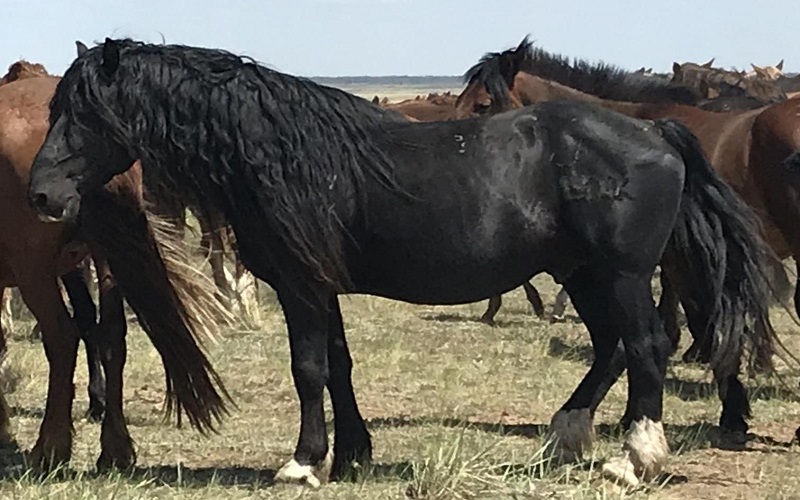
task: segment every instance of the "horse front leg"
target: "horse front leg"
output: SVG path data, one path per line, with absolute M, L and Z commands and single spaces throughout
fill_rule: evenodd
M 332 479 L 340 479 L 345 476 L 353 462 L 363 466 L 367 465 L 371 459 L 372 451 L 371 438 L 358 408 L 352 382 L 352 360 L 346 340 L 338 299 L 335 295 L 331 297 L 329 308 L 328 353 L 329 378 L 327 385 L 334 413 L 334 460 L 331 475 Z
M 40 467 L 48 468 L 68 462 L 70 458 L 73 433 L 71 414 L 74 392 L 73 380 L 80 334 L 65 306 L 55 273 L 44 272 L 44 266 L 38 267 L 31 266 L 26 272 L 20 272 L 17 279 L 22 298 L 41 326 L 43 344 L 49 367 L 48 390 L 44 417 L 40 429 L 39 437 L 29 456 L 33 464 Z
M 10 325 L 11 315 L 10 302 L 11 298 L 10 289 L 0 287 L 0 297 L 2 297 L 2 306 L 0 306 L 0 347 L 0 377 L 5 377 L 5 361 L 7 354 L 6 329 L 11 329 Z M 6 401 L 4 392 L 0 391 L 0 448 L 17 448 L 16 444 L 10 430 L 10 409 Z
M 296 389 L 300 402 L 301 419 L 300 432 L 293 458 L 280 469 L 275 477 L 275 481 L 305 484 L 312 487 L 318 487 L 329 480 L 333 458 L 328 444 L 323 403 L 323 392 L 329 381 L 328 347 L 329 337 L 329 296 L 322 297 L 323 293 L 298 295 L 295 290 L 282 287 L 278 289 L 278 297 L 283 309 L 288 329 L 291 355 L 291 369 Z
M 97 309 L 90 293 L 85 273 L 85 268 L 82 266 L 64 274 L 61 278 L 73 308 L 73 318 L 79 330 L 85 345 L 89 377 L 88 393 L 89 397 L 89 408 L 87 412 L 87 418 L 91 421 L 98 422 L 102 420 L 106 402 L 106 383 L 100 358 L 100 349 L 94 338 L 95 334 L 97 317 Z
M 101 453 L 96 464 L 98 470 L 107 470 L 115 467 L 124 469 L 133 465 L 136 459 L 133 443 L 128 431 L 123 411 L 123 373 L 127 355 L 126 344 L 127 323 L 124 312 L 123 295 L 110 271 L 107 260 L 93 252 L 98 279 L 100 302 L 100 322 L 94 333 L 107 379 L 106 388 L 106 411 L 102 422 L 101 439 Z

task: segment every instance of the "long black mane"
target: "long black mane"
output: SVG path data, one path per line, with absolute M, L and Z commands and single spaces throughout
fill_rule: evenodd
M 187 199 L 230 214 L 247 214 L 265 224 L 304 264 L 305 270 L 282 269 L 276 256 L 267 256 L 283 272 L 310 273 L 314 278 L 341 289 L 350 284 L 342 254 L 346 221 L 358 213 L 360 185 L 369 175 L 390 188 L 398 188 L 393 179 L 393 165 L 373 139 L 387 124 L 404 121 L 399 114 L 380 108 L 359 97 L 260 66 L 252 60 L 220 50 L 171 45 L 154 45 L 128 40 L 106 40 L 119 48 L 118 64 L 109 70 L 102 44 L 87 51 L 66 72 L 51 103 L 51 124 L 64 115 L 68 127 L 78 127 L 95 136 L 106 134 L 134 158 L 141 159 L 145 171 L 156 181 Z
M 482 85 L 490 95 L 493 101 L 497 100 L 501 105 L 507 103 L 509 89 L 513 83 L 514 75 L 521 71 L 549 80 L 604 99 L 634 102 L 661 103 L 674 103 L 694 105 L 700 102 L 702 98 L 697 91 L 687 86 L 673 83 L 660 77 L 648 77 L 632 73 L 618 67 L 600 62 L 596 63 L 551 53 L 537 47 L 526 36 L 517 47 L 501 52 L 486 53 L 479 62 L 468 70 L 464 76 L 465 83 Z

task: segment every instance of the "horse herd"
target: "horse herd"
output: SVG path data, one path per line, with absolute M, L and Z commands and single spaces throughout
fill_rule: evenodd
M 723 404 L 720 426 L 730 433 L 745 434 L 751 409 L 738 373 L 748 353 L 756 369 L 771 370 L 775 334 L 770 324 L 771 269 L 782 269 L 781 259 L 800 256 L 800 103 L 800 80 L 780 75 L 783 63 L 748 75 L 695 64 L 674 65 L 672 77 L 576 60 L 546 52 L 525 38 L 516 48 L 487 54 L 466 73 L 462 93 L 394 103 L 367 100 L 260 66 L 254 61 L 219 50 L 108 39 L 91 49 L 78 42 L 78 56 L 61 79 L 19 61 L 0 82 L 0 213 L 5 228 L 0 245 L 0 287 L 16 287 L 39 323 L 50 370 L 45 414 L 30 461 L 41 468 L 67 462 L 71 456 L 73 380 L 79 338 L 86 342 L 90 374 L 90 415 L 102 422 L 99 469 L 132 466 L 136 456 L 124 419 L 122 393 L 126 326 L 122 301 L 127 302 L 164 361 L 168 410 L 205 433 L 227 415 L 230 397 L 202 348 L 199 339 L 230 319 L 231 299 L 221 260 L 226 248 L 236 251 L 241 276 L 245 268 L 276 291 L 288 326 L 292 371 L 301 409 L 300 433 L 293 458 L 277 473 L 276 480 L 317 486 L 371 459 L 372 441 L 357 404 L 338 295 L 361 292 L 419 304 L 460 304 L 491 298 L 482 320 L 490 324 L 500 307 L 500 295 L 522 284 L 537 315 L 544 315 L 542 300 L 528 279 L 545 271 L 563 285 L 558 308 L 569 298 L 589 331 L 595 357 L 591 369 L 551 421 L 548 452 L 557 460 L 578 460 L 592 447 L 594 410 L 626 368 L 629 378 L 623 453 L 603 464 L 603 475 L 633 485 L 659 475 L 669 455 L 662 423 L 662 398 L 667 360 L 678 344 L 677 304 L 682 304 L 694 342 L 685 357 L 711 364 Z M 179 224 L 188 207 L 202 224 L 217 286 L 213 289 L 186 264 L 182 230 L 169 230 L 152 212 Z M 88 256 L 94 261 L 99 285 L 99 321 L 81 264 Z M 334 442 L 328 446 L 323 398 L 326 387 L 334 410 Z M 0 405 L 0 444 L 12 445 L 6 404 Z M 659 266 L 663 292 L 657 308 L 649 282 Z M 58 287 L 60 277 L 73 307 L 71 318 Z M 800 310 L 800 286 L 794 304 Z

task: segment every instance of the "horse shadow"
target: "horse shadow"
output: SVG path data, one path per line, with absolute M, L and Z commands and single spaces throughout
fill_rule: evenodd
M 480 321 L 480 317 L 467 314 L 455 313 L 424 313 L 419 316 L 422 320 L 427 321 L 447 323 L 464 323 L 485 324 Z M 495 321 L 494 326 L 500 328 L 507 327 L 522 326 L 527 322 L 521 319 L 500 319 Z
M 664 427 L 666 436 L 671 448 L 678 453 L 707 449 L 719 449 L 731 451 L 763 453 L 788 452 L 795 444 L 791 441 L 786 442 L 777 440 L 773 437 L 750 433 L 744 436 L 729 433 L 712 424 L 705 422 L 690 424 L 670 424 L 665 422 Z M 437 425 L 451 428 L 475 430 L 481 432 L 495 434 L 502 437 L 521 437 L 531 439 L 546 438 L 549 426 L 546 424 L 535 423 L 527 424 L 509 424 L 486 422 L 465 421 L 460 419 L 427 417 L 411 418 L 389 418 L 368 419 L 367 424 L 370 429 L 409 427 Z M 618 441 L 624 439 L 625 430 L 620 422 L 613 423 L 599 423 L 594 426 L 597 438 Z M 761 447 L 753 448 L 751 444 L 767 445 L 769 449 Z
M 220 467 L 190 467 L 179 465 L 156 465 L 152 466 L 135 466 L 118 472 L 121 478 L 139 484 L 146 481 L 165 486 L 202 489 L 211 485 L 244 487 L 254 489 L 268 488 L 276 485 L 275 478 L 277 471 L 271 468 L 257 468 L 239 465 L 228 465 Z M 101 479 L 109 475 L 105 472 L 92 471 L 86 472 L 62 467 L 51 473 L 39 472 L 29 466 L 26 453 L 15 444 L 0 449 L 0 481 L 17 481 L 23 479 L 53 482 L 71 481 L 81 479 Z M 413 468 L 410 462 L 403 461 L 395 463 L 372 463 L 364 471 L 355 473 L 345 479 L 346 482 L 354 482 L 364 477 L 374 480 L 413 480 Z

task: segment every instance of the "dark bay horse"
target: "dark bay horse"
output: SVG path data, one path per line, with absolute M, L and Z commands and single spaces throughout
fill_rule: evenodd
M 756 341 L 753 324 L 767 315 L 767 284 L 762 269 L 767 250 L 759 238 L 754 215 L 714 173 L 691 132 L 674 121 L 644 121 L 578 102 L 547 103 L 489 117 L 461 121 L 417 123 L 344 92 L 272 70 L 222 50 L 109 39 L 78 57 L 66 72 L 51 103 L 50 131 L 33 165 L 29 195 L 45 219 L 68 221 L 87 214 L 111 227 L 124 223 L 107 210 L 98 213 L 92 199 L 104 183 L 140 158 L 144 169 L 223 213 L 234 230 L 242 263 L 276 290 L 288 325 L 293 377 L 300 401 L 300 433 L 293 459 L 278 472 L 276 479 L 317 485 L 344 472 L 352 461 L 371 457 L 371 440 L 353 393 L 350 358 L 338 302 L 340 293 L 367 293 L 412 303 L 445 305 L 474 302 L 510 290 L 542 271 L 563 281 L 592 338 L 597 358 L 586 379 L 602 376 L 620 337 L 627 349 L 630 425 L 625 455 L 604 465 L 606 473 L 632 483 L 659 473 L 669 453 L 662 427 L 662 396 L 669 345 L 653 303 L 649 280 L 665 252 L 694 284 L 694 295 L 715 323 L 715 367 L 722 371 L 738 369 L 741 344 Z M 580 454 L 593 439 L 586 380 L 554 418 L 551 429 L 562 452 Z M 326 386 L 333 405 L 335 438 L 331 457 L 326 431 L 323 398 Z M 198 406 L 208 397 L 215 408 L 220 398 L 209 383 L 196 393 Z M 172 304 L 151 300 L 150 317 L 168 314 Z
M 526 39 L 516 48 L 500 53 L 491 53 L 468 72 L 472 80 L 459 98 L 458 116 L 470 116 L 492 108 L 496 112 L 538 102 L 565 99 L 589 102 L 640 118 L 675 118 L 690 127 L 697 135 L 704 149 L 719 173 L 760 214 L 765 235 L 778 257 L 799 256 L 800 231 L 797 224 L 800 214 L 795 191 L 800 186 L 792 167 L 800 150 L 800 138 L 793 132 L 800 127 L 800 103 L 787 101 L 751 111 L 713 113 L 691 106 L 661 102 L 632 103 L 600 98 L 534 75 L 540 72 L 585 90 L 656 99 L 673 90 L 673 85 L 647 93 L 639 83 L 620 74 L 610 79 L 607 67 L 593 66 L 586 63 L 572 64 L 557 71 L 550 70 L 555 59 L 561 65 L 564 59 L 533 48 Z M 723 399 L 723 410 L 720 425 L 726 429 L 744 433 L 749 412 L 745 391 L 738 380 L 726 380 L 715 373 L 718 383 L 728 389 L 719 393 Z M 706 316 L 697 310 L 698 303 L 682 300 L 695 342 L 687 357 L 699 354 L 701 360 L 707 361 L 711 355 L 711 333 Z M 664 285 L 666 301 L 662 310 L 667 330 L 675 340 L 679 334 L 675 313 L 677 301 L 670 291 L 683 285 L 666 281 Z M 771 355 L 771 342 L 756 347 L 760 363 L 768 365 Z M 767 321 L 758 328 L 772 329 Z M 795 305 L 800 305 L 796 294 Z
M 203 302 L 210 295 L 175 269 L 186 271 L 184 265 L 172 257 L 153 268 L 161 235 L 142 222 L 143 212 L 141 169 L 136 167 L 110 181 L 97 197 L 102 210 L 127 217 L 130 221 L 125 227 L 98 228 L 99 224 L 89 217 L 83 219 L 80 226 L 70 223 L 44 223 L 31 207 L 27 195 L 30 170 L 34 157 L 44 140 L 48 121 L 48 104 L 60 79 L 48 75 L 11 82 L 0 87 L 0 225 L 4 228 L 0 237 L 0 287 L 18 286 L 25 302 L 41 326 L 43 344 L 50 368 L 46 406 L 38 440 L 31 453 L 31 463 L 44 466 L 68 461 L 71 453 L 73 381 L 78 341 L 85 334 L 88 357 L 98 359 L 106 375 L 106 387 L 100 394 L 105 401 L 101 435 L 102 450 L 97 462 L 99 470 L 114 466 L 126 467 L 134 462 L 135 454 L 124 418 L 122 374 L 126 358 L 126 321 L 123 308 L 123 288 L 128 302 L 138 314 L 140 322 L 162 355 L 167 370 L 169 402 L 172 408 L 188 407 L 193 424 L 199 414 L 202 426 L 208 419 L 208 410 L 199 409 L 189 391 L 194 384 L 202 385 L 207 363 L 193 339 L 205 314 L 197 311 L 198 306 L 214 312 L 213 302 L 195 303 L 177 298 L 175 293 L 199 293 Z M 100 321 L 95 327 L 95 307 L 79 272 L 71 271 L 90 253 L 98 272 Z M 178 305 L 181 316 L 153 318 L 139 312 L 143 300 L 167 300 Z M 112 268 L 119 265 L 120 254 L 115 245 L 124 245 L 128 265 L 138 269 L 135 276 L 111 274 Z M 68 314 L 57 281 L 61 275 L 75 311 L 74 321 Z M 12 440 L 8 430 L 8 412 L 0 413 L 0 443 L 7 444 Z M 157 279 L 157 271 L 164 269 L 181 278 L 174 286 Z

